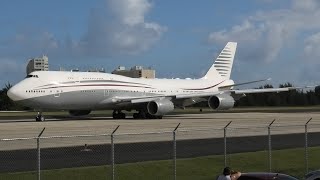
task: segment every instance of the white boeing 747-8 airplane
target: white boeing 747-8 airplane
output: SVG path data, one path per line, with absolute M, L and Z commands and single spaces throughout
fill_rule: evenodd
M 8 91 L 8 95 L 12 100 L 27 106 L 40 110 L 35 120 L 43 122 L 42 109 L 48 109 L 69 110 L 70 114 L 76 116 L 89 114 L 91 110 L 104 109 L 109 109 L 114 110 L 113 114 L 113 118 L 117 119 L 126 117 L 122 110 L 135 110 L 139 113 L 134 113 L 133 117 L 142 119 L 147 118 L 162 118 L 162 116 L 174 110 L 175 107 L 183 108 L 203 101 L 207 101 L 210 108 L 220 110 L 225 110 L 233 107 L 235 101 L 249 93 L 278 92 L 283 91 L 288 91 L 293 88 L 248 89 L 242 90 L 233 90 L 234 86 L 264 81 L 262 80 L 236 84 L 230 78 L 232 67 L 237 45 L 237 42 L 228 42 L 204 77 L 195 80 L 187 79 L 155 79 L 133 78 L 117 75 L 105 73 L 85 72 L 38 71 L 30 73 L 26 78 L 14 86 Z

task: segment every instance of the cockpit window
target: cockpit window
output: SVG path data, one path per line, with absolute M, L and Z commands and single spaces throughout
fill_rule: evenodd
M 32 75 L 30 74 L 25 77 L 27 78 L 32 78 L 30 77 L 38 78 L 38 75 Z

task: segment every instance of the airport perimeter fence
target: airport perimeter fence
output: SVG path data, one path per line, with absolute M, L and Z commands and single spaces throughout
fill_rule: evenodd
M 273 125 L 272 120 L 269 126 L 259 127 L 234 127 L 230 121 L 224 128 L 216 129 L 196 129 L 190 130 L 179 128 L 180 123 L 170 131 L 162 132 L 117 134 L 118 126 L 114 131 L 107 134 L 91 135 L 60 136 L 42 137 L 43 130 L 37 137 L 27 138 L 0 139 L 0 179 L 27 179 L 47 180 L 52 179 L 79 179 L 83 180 L 88 179 L 118 179 L 196 179 L 214 179 L 226 165 L 244 172 L 254 171 L 267 172 L 277 172 L 291 174 L 300 177 L 312 170 L 319 169 L 320 165 L 320 124 L 314 124 L 296 125 Z

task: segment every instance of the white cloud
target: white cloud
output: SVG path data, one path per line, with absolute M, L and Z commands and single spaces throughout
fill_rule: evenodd
M 301 38 L 303 33 L 308 33 L 311 31 L 320 31 L 320 22 L 314 19 L 320 16 L 319 1 L 313 0 L 299 1 L 301 0 L 293 0 L 291 6 L 287 9 L 274 10 L 267 12 L 258 12 L 247 18 L 241 23 L 230 28 L 232 29 L 213 32 L 208 35 L 208 42 L 220 45 L 220 46 L 228 41 L 238 41 L 241 49 L 239 58 L 243 60 L 262 60 L 265 62 L 270 62 L 275 60 L 278 58 L 281 51 L 286 46 L 292 46 L 293 42 L 300 41 L 296 39 Z M 309 47 L 304 50 L 309 51 L 314 48 Z
M 0 47 L 1 54 L 0 56 L 6 57 L 10 55 L 15 57 L 17 53 L 21 57 L 31 57 L 43 54 L 47 54 L 51 57 L 53 56 L 68 57 L 72 56 L 83 57 L 106 57 L 131 54 L 137 54 L 146 51 L 150 48 L 160 39 L 167 28 L 155 22 L 146 21 L 147 13 L 151 10 L 152 6 L 149 0 L 107 0 L 107 7 L 102 7 L 98 9 L 92 9 L 89 18 L 87 31 L 83 33 L 82 38 L 78 39 L 75 39 L 70 36 L 60 39 L 54 34 L 48 31 L 42 31 L 37 29 L 27 30 L 19 30 L 15 37 L 11 37 L 7 42 L 5 47 Z
M 140 24 L 145 22 L 144 19 L 145 14 L 150 10 L 151 6 L 150 2 L 147 0 L 109 0 L 110 9 L 115 15 L 115 17 L 119 19 L 121 23 L 128 25 L 135 25 Z
M 320 63 L 318 59 L 320 56 L 320 32 L 313 34 L 306 38 L 305 43 L 304 52 L 306 56 L 309 60 L 313 60 L 317 59 L 318 63 L 320 64 Z
M 109 0 L 108 5 L 109 13 L 102 13 L 101 10 L 93 10 L 91 15 L 87 34 L 86 34 L 84 39 L 80 43 L 81 49 L 85 51 L 85 54 L 101 56 L 111 56 L 121 54 L 137 54 L 147 50 L 156 42 L 160 39 L 162 35 L 167 29 L 166 27 L 162 26 L 155 22 L 149 22 L 145 21 L 145 17 L 152 7 L 151 3 L 147 0 Z M 113 17 L 111 19 L 107 17 Z
M 308 11 L 317 9 L 319 4 L 319 1 L 315 0 L 303 0 L 305 1 L 298 0 L 294 0 L 293 3 L 293 9 L 297 10 Z

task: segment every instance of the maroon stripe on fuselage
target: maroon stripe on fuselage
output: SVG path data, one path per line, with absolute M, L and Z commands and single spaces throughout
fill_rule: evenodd
M 212 86 L 203 88 L 191 89 L 183 89 L 186 90 L 205 90 L 216 87 L 217 86 L 224 82 L 225 80 L 221 82 Z
M 74 87 L 89 86 L 113 86 L 128 87 L 134 87 L 145 88 L 152 89 L 150 88 L 155 89 L 151 87 L 141 86 L 128 85 L 112 84 L 88 84 L 86 85 L 81 85 L 65 86 L 56 86 L 54 87 L 40 88 L 36 90 L 51 89 L 59 88 L 70 87 Z
M 95 82 L 98 83 L 96 82 L 107 83 L 126 83 L 138 85 L 148 85 L 146 84 L 140 83 L 130 82 L 124 81 L 108 80 L 82 80 L 78 82 L 83 83 L 91 83 Z M 53 84 L 53 83 L 40 86 L 38 86 L 38 88 L 42 88 L 48 86 L 56 85 L 60 84 L 58 85 L 72 84 L 78 81 L 68 81 L 66 82 L 61 82 L 57 84 Z

